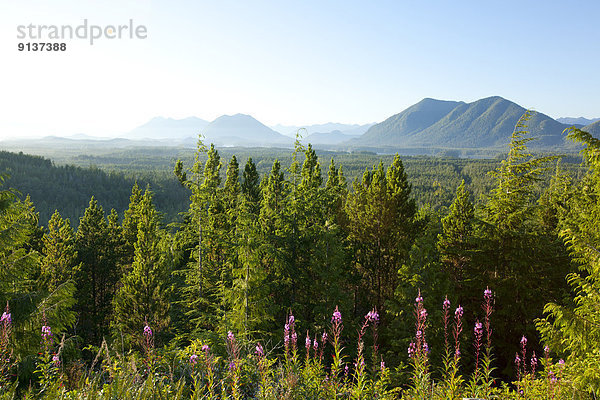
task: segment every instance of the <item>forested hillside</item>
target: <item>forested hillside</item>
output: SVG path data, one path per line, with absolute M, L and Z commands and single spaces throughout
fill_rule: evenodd
M 534 398 L 551 390 L 557 399 L 599 394 L 598 338 L 598 232 L 600 177 L 598 140 L 575 128 L 570 136 L 586 145 L 586 174 L 551 156 L 533 156 L 527 151 L 526 113 L 513 133 L 507 157 L 497 161 L 401 159 L 398 155 L 384 158 L 366 168 L 319 156 L 311 146 L 297 146 L 286 164 L 275 159 L 263 174 L 252 158 L 225 157 L 216 147 L 199 145 L 193 159 L 174 163 L 174 181 L 180 189 L 159 189 L 95 169 L 55 166 L 43 158 L 3 153 L 4 167 L 24 181 L 28 173 L 59 202 L 61 193 L 76 197 L 75 188 L 94 190 L 76 225 L 60 213 L 54 213 L 41 233 L 31 202 L 19 200 L 4 182 L 0 195 L 0 302 L 8 304 L 0 322 L 1 393 L 55 398 L 69 391 L 79 398 L 90 398 L 100 391 L 120 399 L 133 389 L 165 398 L 399 398 L 414 398 L 426 392 L 429 398 L 489 397 Z M 158 203 L 160 190 L 186 196 L 185 213 L 178 226 L 167 230 Z M 363 171 L 350 181 L 345 170 Z M 127 204 L 111 203 L 118 196 L 128 197 Z M 415 197 L 417 186 L 425 189 Z
M 76 227 L 92 194 L 108 210 L 113 208 L 120 213 L 128 207 L 131 188 L 136 181 L 144 189 L 148 183 L 155 194 L 155 206 L 164 215 L 164 223 L 178 221 L 179 213 L 187 210 L 188 196 L 172 173 L 177 156 L 190 163 L 194 156 L 191 151 L 140 148 L 121 151 L 114 149 L 108 154 L 68 156 L 63 153 L 55 154 L 62 164 L 57 164 L 43 157 L 0 151 L 0 171 L 8 175 L 6 184 L 16 189 L 24 196 L 30 196 L 39 214 L 40 224 L 45 226 L 53 212 L 57 210 Z M 492 188 L 493 180 L 487 173 L 497 167 L 499 160 L 463 159 L 419 156 L 402 158 L 412 189 L 411 193 L 418 205 L 428 204 L 436 210 L 450 205 L 456 188 L 463 179 L 468 189 L 472 192 L 476 203 L 481 202 L 481 196 Z M 366 169 L 370 169 L 381 161 L 388 165 L 393 159 L 393 155 L 376 155 L 372 153 L 345 153 L 321 151 L 317 153 L 323 162 L 333 159 L 336 164 L 341 165 L 348 182 L 361 177 Z M 284 169 L 293 161 L 289 150 L 264 149 L 224 148 L 219 151 L 224 158 L 230 158 L 235 154 L 242 165 L 251 157 L 261 178 L 268 174 L 274 161 L 279 160 Z M 578 158 L 567 157 L 561 166 L 570 174 L 576 177 L 583 172 Z M 535 189 L 538 196 L 541 192 L 541 187 L 550 180 L 550 174 L 546 174 L 543 183 Z M 222 170 L 220 174 L 223 180 L 226 173 Z M 200 158 L 205 161 L 204 154 Z
M 18 190 L 23 196 L 29 195 L 39 214 L 40 224 L 45 226 L 55 210 L 59 210 L 62 216 L 69 219 L 76 228 L 92 195 L 108 210 L 115 208 L 120 214 L 128 207 L 131 188 L 136 181 L 143 188 L 149 183 L 155 193 L 156 205 L 165 216 L 166 221 L 176 220 L 179 212 L 183 211 L 188 196 L 172 175 L 150 173 L 141 169 L 131 169 L 126 177 L 122 172 L 105 171 L 94 167 L 83 168 L 70 165 L 55 165 L 51 160 L 41 157 L 0 151 L 0 172 L 7 174 L 6 185 Z

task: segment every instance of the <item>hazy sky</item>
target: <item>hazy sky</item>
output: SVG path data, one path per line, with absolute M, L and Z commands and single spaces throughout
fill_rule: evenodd
M 567 116 L 600 117 L 600 1 L 580 1 L 303 1 L 148 1 L 26 1 L 0 0 L 0 137 L 83 133 L 108 136 L 129 130 L 156 116 L 181 118 L 194 115 L 211 121 L 222 114 L 247 113 L 267 124 L 363 123 L 380 121 L 427 97 L 468 102 L 496 94 L 554 117 Z M 129 20 L 147 27 L 147 39 L 100 39 L 92 45 L 83 39 L 63 40 L 68 45 L 65 52 L 18 52 L 17 44 L 36 41 L 17 38 L 17 25 L 81 25 L 85 19 L 98 26 L 129 24 Z

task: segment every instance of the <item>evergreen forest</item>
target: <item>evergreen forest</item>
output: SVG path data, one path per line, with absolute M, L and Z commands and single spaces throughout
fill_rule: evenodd
M 595 398 L 600 392 L 600 141 L 581 129 L 571 128 L 567 137 L 582 147 L 581 157 L 530 153 L 527 112 L 517 123 L 504 157 L 483 160 L 352 153 L 318 152 L 297 142 L 293 151 L 218 149 L 199 140 L 196 152 L 164 156 L 156 166 L 116 167 L 117 157 L 101 168 L 55 164 L 44 157 L 0 152 L 0 303 L 5 308 L 0 321 L 0 399 L 26 398 L 97 399 L 201 399 L 328 399 Z

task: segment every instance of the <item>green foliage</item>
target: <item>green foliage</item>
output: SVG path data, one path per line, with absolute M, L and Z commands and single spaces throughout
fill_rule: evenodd
M 123 338 L 126 345 L 139 345 L 142 341 L 142 333 L 145 323 L 151 324 L 155 335 L 160 335 L 169 325 L 170 296 L 172 291 L 170 280 L 170 253 L 169 249 L 170 239 L 159 227 L 160 218 L 152 202 L 152 193 L 147 189 L 137 207 L 135 219 L 139 222 L 133 262 L 131 269 L 122 279 L 113 301 L 114 309 L 111 325 L 116 338 Z
M 71 311 L 74 291 L 73 284 L 69 281 L 58 283 L 50 290 L 46 290 L 38 284 L 41 266 L 39 253 L 32 249 L 37 222 L 37 216 L 29 200 L 18 201 L 14 191 L 2 189 L 0 193 L 0 302 L 8 306 L 13 320 L 11 329 L 12 333 L 10 343 L 13 360 L 20 361 L 29 354 L 35 353 L 39 345 L 39 332 L 37 327 L 45 314 L 46 319 L 54 328 L 56 333 L 62 333 L 75 322 L 75 315 Z M 0 184 L 4 182 L 4 177 L 0 176 Z
M 70 225 L 69 220 L 63 220 L 57 210 L 49 221 L 47 231 L 43 237 L 43 242 L 44 246 L 42 252 L 43 256 L 40 277 L 39 281 L 41 286 L 50 292 L 54 290 L 61 284 L 73 280 L 79 269 L 79 265 L 77 265 L 77 253 L 75 249 L 75 235 Z
M 403 394 L 408 398 L 448 398 L 497 395 L 514 396 L 513 391 L 490 384 L 497 375 L 510 381 L 513 350 L 522 334 L 530 336 L 530 344 L 540 352 L 530 324 L 548 300 L 567 307 L 546 306 L 550 314 L 546 327 L 554 349 L 569 358 L 564 371 L 565 386 L 576 391 L 596 378 L 583 367 L 596 363 L 593 331 L 596 274 L 587 269 L 570 277 L 578 297 L 570 304 L 563 286 L 572 258 L 595 266 L 595 254 L 588 245 L 597 239 L 595 205 L 597 180 L 592 173 L 576 186 L 577 170 L 568 159 L 552 178 L 544 166 L 552 157 L 535 157 L 527 151 L 526 115 L 513 132 L 511 147 L 505 161 L 417 158 L 384 155 L 319 152 L 298 142 L 292 155 L 275 150 L 246 150 L 241 157 L 199 142 L 192 167 L 186 170 L 182 161 L 175 162 L 175 178 L 190 199 L 173 203 L 171 210 L 184 210 L 178 223 L 165 227 L 149 187 L 144 194 L 132 179 L 127 193 L 119 191 L 123 221 L 114 207 L 108 216 L 93 197 L 75 233 L 57 211 L 50 219 L 47 229 L 41 229 L 31 202 L 10 191 L 0 191 L 0 301 L 8 300 L 16 322 L 11 337 L 2 348 L 23 383 L 32 380 L 31 396 L 43 390 L 46 396 L 80 398 L 108 393 L 117 397 L 276 398 L 394 398 L 398 394 L 387 389 L 390 382 L 405 387 L 408 382 L 406 350 L 414 332 L 410 320 L 416 290 L 421 287 L 428 309 L 427 342 L 432 349 L 444 349 L 443 314 L 438 306 L 446 295 L 467 310 L 461 358 L 434 352 L 421 363 L 414 362 L 413 386 Z M 294 313 L 298 325 L 316 340 L 329 325 L 327 314 L 338 305 L 347 326 L 360 321 L 362 330 L 345 329 L 347 338 L 330 332 L 334 346 L 315 348 L 280 343 L 281 325 Z M 480 293 L 488 285 L 495 291 L 494 346 L 502 351 L 493 358 L 489 342 L 479 356 L 473 374 L 472 325 L 490 316 L 481 306 Z M 56 333 L 65 333 L 58 372 L 29 356 L 39 348 L 39 326 L 44 314 Z M 382 328 L 377 335 L 365 334 L 364 314 L 375 305 L 381 314 Z M 270 348 L 266 355 L 252 355 L 258 338 Z M 221 339 L 230 331 L 239 341 L 235 348 Z M 323 155 L 332 158 L 325 179 L 320 161 Z M 539 379 L 531 377 L 530 393 L 538 393 Z M 558 232 L 567 238 L 573 256 L 567 253 Z M 142 337 L 145 322 L 155 331 Z M 171 158 L 154 162 L 172 168 Z M 221 167 L 223 156 L 231 157 L 226 169 Z M 345 177 L 356 178 L 349 191 Z M 560 329 L 572 329 L 580 331 L 566 335 Z M 559 344 L 572 339 L 572 348 Z M 382 358 L 393 368 L 382 367 Z
M 111 233 L 102 206 L 98 205 L 97 201 L 92 197 L 77 230 L 76 239 L 77 261 L 81 266 L 75 277 L 78 296 L 77 310 L 80 316 L 79 326 L 81 333 L 87 343 L 99 344 L 107 333 L 112 309 L 112 300 L 119 277 L 118 273 L 117 258 L 114 253 L 117 249 L 110 246 L 111 240 Z
M 470 193 L 466 190 L 464 180 L 463 180 L 457 189 L 455 198 L 449 209 L 448 214 L 441 219 L 443 230 L 442 234 L 439 236 L 437 245 L 442 257 L 442 261 L 448 272 L 455 282 L 461 282 L 470 274 L 469 266 L 475 246 L 474 240 L 475 216 L 474 207 L 470 199 Z
M 386 170 L 382 162 L 371 171 L 366 170 L 361 181 L 355 180 L 353 184 L 354 191 L 349 193 L 346 205 L 348 239 L 353 249 L 353 267 L 361 279 L 362 286 L 357 288 L 357 296 L 363 297 L 359 302 L 363 305 L 372 300 L 379 310 L 384 310 L 386 301 L 392 298 L 398 282 L 397 269 L 406 258 L 415 234 L 413 220 L 416 210 L 415 202 L 410 196 L 411 189 L 400 157 L 396 155 L 390 166 Z
M 538 321 L 537 326 L 546 342 L 566 356 L 568 369 L 575 375 L 574 382 L 577 387 L 593 392 L 596 395 L 600 394 L 600 272 L 600 254 L 597 249 L 600 242 L 600 235 L 598 228 L 600 221 L 600 141 L 586 132 L 573 128 L 569 131 L 569 137 L 585 145 L 583 152 L 589 169 L 588 173 L 580 183 L 573 190 L 571 197 L 566 200 L 565 212 L 560 217 L 559 227 L 561 236 L 567 245 L 575 263 L 579 266 L 580 272 L 573 272 L 568 275 L 567 279 L 572 288 L 574 297 L 567 304 L 561 305 L 556 302 L 549 302 L 544 309 L 547 317 Z

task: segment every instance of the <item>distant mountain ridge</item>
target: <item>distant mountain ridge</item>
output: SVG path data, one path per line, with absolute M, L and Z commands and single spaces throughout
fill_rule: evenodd
M 497 148 L 506 146 L 517 122 L 526 109 L 515 103 L 497 96 L 477 100 L 471 103 L 438 100 L 427 98 L 399 113 L 372 127 L 360 138 L 344 143 L 349 146 L 382 148 L 429 148 L 433 147 L 444 148 Z M 535 113 L 528 123 L 528 130 L 532 137 L 539 139 L 529 143 L 531 147 L 550 148 L 563 146 L 565 137 L 561 132 L 567 127 L 542 113 Z
M 201 132 L 204 136 L 207 143 L 213 143 L 219 146 L 258 146 L 262 147 L 281 146 L 293 146 L 293 139 L 279 133 L 268 127 L 249 115 L 241 114 L 234 115 L 223 115 L 207 125 L 205 129 Z
M 559 122 L 568 125 L 579 125 L 584 126 L 593 124 L 595 122 L 600 121 L 600 118 L 595 118 L 589 119 L 582 117 L 562 117 L 555 120 Z
M 597 120 L 597 121 L 586 126 L 582 128 L 581 129 L 593 135 L 594 137 L 599 138 L 600 136 L 600 120 Z
M 365 133 L 371 126 L 375 125 L 375 123 L 363 124 L 364 125 L 354 124 L 333 123 L 328 123 L 299 126 L 291 125 L 283 125 L 279 124 L 271 126 L 271 128 L 287 136 L 294 137 L 299 130 L 304 137 L 317 133 L 332 133 L 338 131 L 344 135 L 355 136 L 359 136 Z
M 343 151 L 370 151 L 380 153 L 398 153 L 407 155 L 430 154 L 457 154 L 470 157 L 506 151 L 512 133 L 517 122 L 526 109 L 513 102 L 498 96 L 494 96 L 467 103 L 463 101 L 441 100 L 426 98 L 379 123 L 366 125 L 331 123 L 311 125 L 300 131 L 302 144 L 312 143 L 316 148 Z M 83 149 L 91 147 L 118 148 L 142 146 L 173 146 L 196 147 L 198 134 L 203 135 L 205 144 L 211 143 L 223 147 L 293 147 L 295 132 L 301 127 L 278 125 L 274 126 L 278 131 L 245 114 L 222 115 L 212 122 L 196 117 L 180 119 L 156 117 L 116 139 L 100 138 L 79 134 L 67 138 L 52 136 L 34 140 L 37 147 L 75 147 Z M 600 137 L 600 119 L 585 125 L 576 123 L 594 121 L 583 118 L 561 118 L 562 123 L 540 112 L 536 112 L 528 122 L 527 129 L 533 139 L 528 145 L 531 149 L 557 151 L 574 151 L 579 147 L 566 139 L 565 129 L 574 125 Z M 7 146 L 13 146 L 24 139 L 9 140 L 0 139 Z
M 125 135 L 125 138 L 137 140 L 144 139 L 152 139 L 156 140 L 165 139 L 174 139 L 179 140 L 191 137 L 196 137 L 210 122 L 197 117 L 190 117 L 182 119 L 178 119 L 159 117 L 155 117 L 143 125 L 136 128 Z

